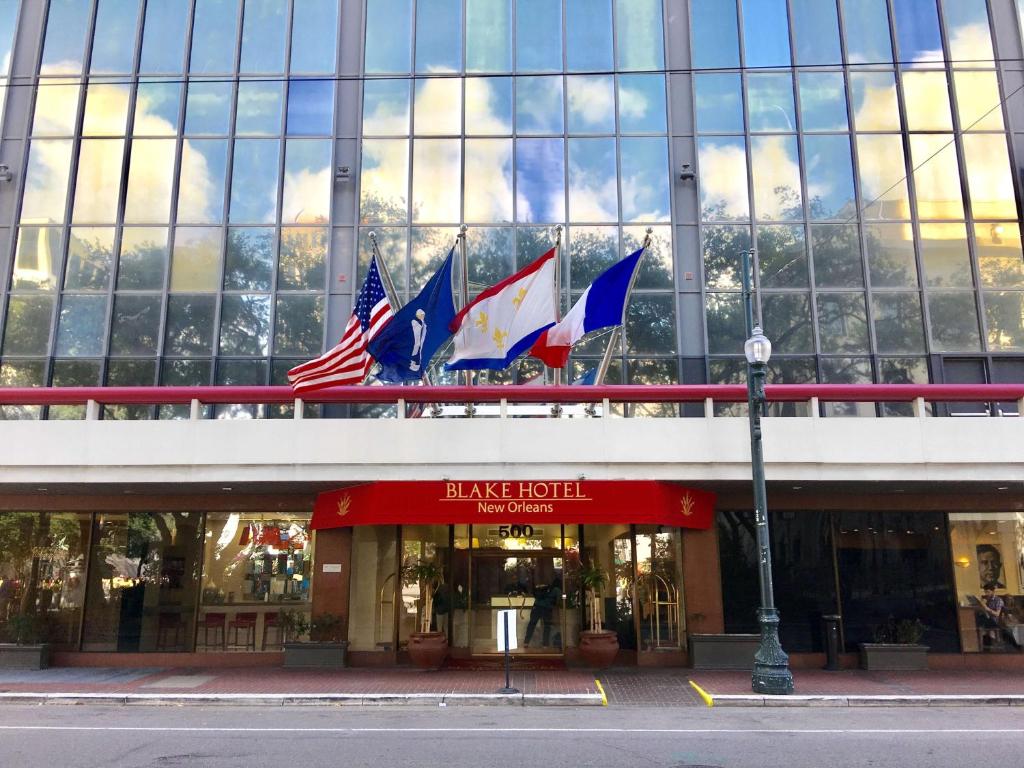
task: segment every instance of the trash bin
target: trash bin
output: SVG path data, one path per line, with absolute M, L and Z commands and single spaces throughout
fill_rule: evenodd
M 825 648 L 826 654 L 826 664 L 824 669 L 834 671 L 840 669 L 839 661 L 838 657 L 840 648 L 840 629 L 841 615 L 822 615 Z

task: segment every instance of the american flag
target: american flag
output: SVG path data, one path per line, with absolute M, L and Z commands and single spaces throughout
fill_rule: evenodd
M 318 358 L 295 367 L 288 372 L 288 379 L 295 393 L 309 392 L 334 386 L 362 383 L 374 363 L 374 359 L 367 350 L 368 343 L 380 332 L 394 315 L 381 279 L 375 255 L 371 260 L 369 270 L 356 300 L 356 304 L 339 343 Z

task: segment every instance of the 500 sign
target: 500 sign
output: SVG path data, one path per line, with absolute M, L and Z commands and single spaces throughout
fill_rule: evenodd
M 534 529 L 532 525 L 524 524 L 526 525 L 503 525 L 498 528 L 499 535 L 502 539 L 509 538 L 528 538 L 534 535 Z

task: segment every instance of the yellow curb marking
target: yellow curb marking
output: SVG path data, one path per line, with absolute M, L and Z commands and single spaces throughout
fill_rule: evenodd
M 691 679 L 689 683 L 695 690 L 709 708 L 714 707 L 714 702 L 712 696 Z
M 605 692 L 601 684 L 600 680 L 595 678 L 595 684 L 601 696 L 603 706 L 608 706 L 608 700 Z

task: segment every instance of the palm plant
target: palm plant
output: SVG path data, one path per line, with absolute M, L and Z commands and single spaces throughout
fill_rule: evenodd
M 431 629 L 435 593 L 444 582 L 444 574 L 440 565 L 434 561 L 418 560 L 404 567 L 404 580 L 407 585 L 418 584 L 420 593 L 422 609 L 420 620 L 420 632 L 429 633 Z
M 599 632 L 603 630 L 602 591 L 608 580 L 608 574 L 597 565 L 591 562 L 580 567 L 577 576 L 580 584 L 587 594 L 587 598 L 590 603 L 590 631 Z

